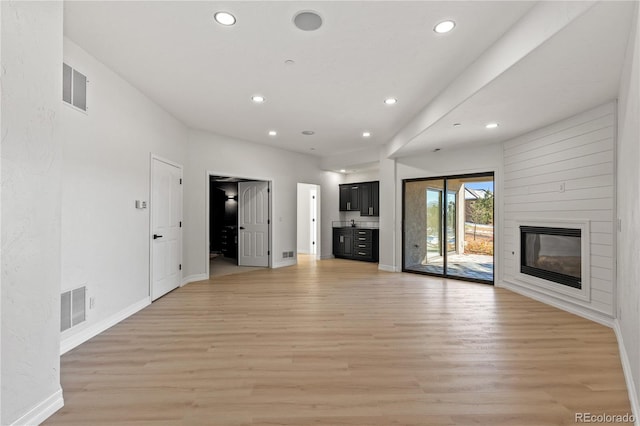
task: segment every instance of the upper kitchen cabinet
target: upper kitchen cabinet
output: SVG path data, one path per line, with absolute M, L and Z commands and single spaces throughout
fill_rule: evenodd
M 361 184 L 360 189 L 360 212 L 361 216 L 379 216 L 379 181 L 374 181 L 372 182 L 368 182 Z
M 339 185 L 339 201 L 340 211 L 359 211 L 361 216 L 379 216 L 379 181 L 364 182 Z
M 340 211 L 360 211 L 360 183 L 355 183 L 353 184 L 341 184 L 339 187 L 339 201 Z

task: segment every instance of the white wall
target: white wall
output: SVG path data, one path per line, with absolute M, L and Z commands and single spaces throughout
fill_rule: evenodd
M 397 267 L 395 258 L 396 254 L 396 207 L 395 202 L 396 198 L 397 178 L 396 172 L 397 164 L 395 159 L 389 159 L 381 157 L 380 161 L 379 176 L 379 200 L 380 204 L 379 219 L 379 269 L 390 272 L 393 272 L 401 270 Z
M 640 251 L 640 92 L 640 33 L 638 29 L 640 22 L 640 9 L 636 3 L 635 29 L 631 33 L 620 86 L 618 109 L 618 128 L 617 211 L 621 224 L 617 237 L 617 290 L 619 338 L 624 366 L 636 419 L 640 415 L 638 396 L 640 392 L 640 263 L 637 258 Z
M 378 169 L 374 169 L 372 170 L 366 170 L 364 171 L 345 174 L 343 179 L 343 183 L 352 183 L 374 181 L 379 181 L 380 173 Z
M 1 325 L 2 315 L 2 268 L 3 270 L 2 261 L 2 250 L 0 250 L 0 423 L 2 420 L 2 361 L 1 363 L 2 355 L 2 329 Z M 0 185 L 0 233 L 1 235 L 2 224 L 2 216 L 1 214 L 2 198 L 1 183 Z M 2 39 L 2 10 L 3 8 L 0 4 L 0 40 Z M 0 133 L 2 130 L 2 103 L 0 100 Z M 0 179 L 1 177 L 2 163 L 1 144 L 0 145 Z M 2 84 L 2 78 L 0 75 L 0 95 L 3 95 Z M 0 66 L 2 61 L 2 43 L 0 42 Z
M 189 134 L 188 158 L 185 170 L 185 246 L 184 261 L 187 276 L 196 277 L 206 277 L 207 257 L 206 210 L 208 173 L 224 176 L 230 176 L 272 181 L 272 262 L 274 267 L 293 265 L 296 259 L 283 259 L 282 251 L 297 251 L 297 182 L 321 185 L 320 192 L 322 236 L 320 243 L 321 257 L 330 257 L 332 249 L 331 242 L 331 221 L 338 218 L 338 185 L 340 178 L 338 173 L 320 171 L 318 158 L 201 131 L 193 131 Z
M 62 108 L 60 121 L 63 139 L 62 248 L 62 291 L 86 285 L 89 297 L 95 298 L 95 308 L 88 311 L 88 318 L 86 322 L 63 333 L 63 350 L 70 348 L 148 303 L 149 289 L 149 209 L 135 209 L 135 200 L 149 200 L 150 182 L 150 153 L 155 154 L 180 164 L 185 162 L 188 135 L 187 128 L 104 65 L 70 40 L 64 38 L 64 61 L 88 77 L 87 114 L 66 105 Z
M 61 149 L 57 123 L 61 108 L 62 78 L 62 2 L 1 2 L 1 69 L 2 110 L 1 197 L 2 306 L 1 311 L 1 372 L 2 392 L 0 425 L 39 423 L 62 404 L 59 373 L 60 275 L 60 232 L 61 228 L 60 195 Z
M 541 291 L 551 298 L 549 302 L 564 302 L 575 308 L 574 312 L 585 314 L 592 312 L 613 318 L 615 293 L 614 278 L 614 228 L 615 190 L 614 186 L 615 166 L 615 104 L 609 103 L 504 143 L 504 214 L 502 224 L 504 239 L 502 250 L 504 270 L 504 284 L 514 285 L 540 294 L 540 289 L 523 282 L 517 278 L 518 263 L 515 257 L 519 236 L 516 221 L 523 219 L 544 220 L 590 220 L 590 268 L 591 289 L 590 300 L 577 300 L 569 296 Z
M 499 221 L 500 213 L 499 207 L 501 200 L 500 188 L 502 165 L 501 144 L 492 144 L 479 147 L 452 151 L 443 151 L 396 159 L 396 178 L 394 191 L 395 203 L 395 233 L 386 232 L 381 234 L 380 246 L 386 245 L 395 247 L 393 268 L 398 271 L 402 269 L 402 180 L 407 179 L 487 172 L 494 172 L 495 188 L 495 222 Z M 500 246 L 500 230 L 496 229 L 494 240 L 496 251 Z M 494 278 L 497 283 L 500 257 L 496 255 L 494 269 L 496 273 Z M 387 185 L 380 185 L 386 189 L 380 196 L 382 206 L 382 201 L 391 188 Z M 385 174 L 392 175 L 391 167 L 387 166 L 388 170 Z M 389 238 L 395 238 L 395 241 L 390 241 Z M 384 210 L 380 209 L 383 215 Z

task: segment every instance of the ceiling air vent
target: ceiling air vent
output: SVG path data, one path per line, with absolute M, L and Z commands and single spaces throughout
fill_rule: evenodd
M 63 62 L 63 101 L 85 112 L 87 111 L 87 85 L 88 81 L 86 76 Z
M 64 331 L 72 327 L 85 321 L 86 319 L 86 287 L 85 286 L 61 293 L 61 331 Z

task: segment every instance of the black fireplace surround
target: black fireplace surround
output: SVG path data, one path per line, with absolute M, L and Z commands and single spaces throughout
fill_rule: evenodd
M 520 226 L 520 241 L 521 247 L 520 272 L 526 274 L 567 286 L 578 289 L 582 289 L 581 276 L 582 263 L 581 256 L 581 230 L 573 228 L 564 228 L 529 226 Z

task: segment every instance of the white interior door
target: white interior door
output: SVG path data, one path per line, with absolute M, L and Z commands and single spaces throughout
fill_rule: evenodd
M 181 279 L 181 249 L 182 237 L 181 233 L 182 199 L 181 168 L 158 159 L 152 158 L 152 190 L 150 203 L 151 217 L 151 296 L 153 301 L 179 286 Z
M 238 264 L 242 266 L 269 266 L 269 193 L 268 182 L 257 181 L 253 182 L 238 182 Z

